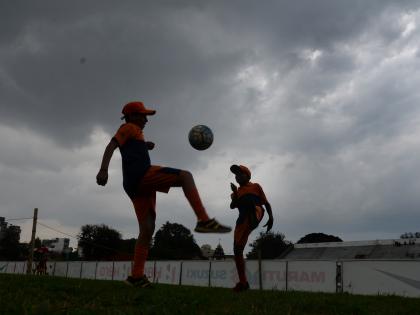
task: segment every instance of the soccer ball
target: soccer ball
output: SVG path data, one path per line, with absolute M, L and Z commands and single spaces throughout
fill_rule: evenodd
M 197 125 L 192 128 L 189 133 L 188 136 L 189 141 L 192 147 L 198 150 L 205 150 L 210 147 L 213 142 L 213 134 L 210 128 L 204 125 Z

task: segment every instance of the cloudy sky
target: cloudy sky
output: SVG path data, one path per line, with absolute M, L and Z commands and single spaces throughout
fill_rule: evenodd
M 110 166 L 110 181 L 104 188 L 96 185 L 95 178 L 104 149 L 119 126 L 122 106 L 129 101 L 140 100 L 157 111 L 145 129 L 146 139 L 157 143 L 151 154 L 152 163 L 191 170 L 208 212 L 223 222 L 233 226 L 238 213 L 229 209 L 229 183 L 235 180 L 228 167 L 233 163 L 248 165 L 253 173 L 252 180 L 261 184 L 272 206 L 275 218 L 274 231 L 284 233 L 288 240 L 295 242 L 308 233 L 319 232 L 336 235 L 347 241 L 395 238 L 405 232 L 420 231 L 420 1 L 357 0 L 243 1 L 3 1 L 0 8 L 0 215 L 10 219 L 32 217 L 33 208 L 39 207 L 39 222 L 74 236 L 83 224 L 106 224 L 120 231 L 124 238 L 137 237 L 138 226 L 130 201 L 123 191 L 120 153 L 116 151 Z M 157 228 L 167 221 L 181 223 L 191 230 L 195 227 L 195 218 L 181 190 L 175 187 L 169 194 L 158 194 Z M 207 151 L 195 151 L 186 140 L 189 129 L 196 124 L 207 124 L 214 132 L 215 141 Z M 218 236 L 194 235 L 199 245 L 208 243 L 214 246 L 220 241 L 226 252 L 231 253 L 232 234 Z M 22 226 L 22 242 L 30 239 L 31 220 L 9 222 Z M 38 236 L 44 238 L 64 236 L 39 225 Z M 261 227 L 250 236 L 250 242 L 262 231 Z

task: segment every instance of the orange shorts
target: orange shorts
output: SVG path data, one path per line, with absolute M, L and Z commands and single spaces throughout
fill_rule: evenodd
M 245 248 L 246 244 L 247 244 L 248 238 L 251 233 L 258 225 L 260 221 L 261 221 L 264 214 L 264 209 L 260 206 L 255 206 L 255 217 L 251 217 L 250 215 L 246 216 L 243 221 L 235 226 L 234 235 L 234 247 Z M 253 222 L 256 218 L 257 222 Z
M 179 186 L 180 179 L 179 178 L 181 170 L 173 168 L 152 165 L 148 170 L 141 180 L 138 187 L 139 193 L 131 199 L 133 203 L 138 221 L 142 222 L 148 218 L 146 217 L 152 216 L 153 220 L 156 218 L 156 191 L 167 193 L 171 187 L 175 187 Z
M 238 247 L 242 249 L 244 249 L 247 243 L 248 239 L 249 236 L 252 231 L 249 222 L 250 221 L 248 217 L 240 224 L 235 225 L 234 236 L 234 247 Z

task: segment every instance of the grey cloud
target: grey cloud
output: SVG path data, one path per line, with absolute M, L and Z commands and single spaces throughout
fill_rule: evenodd
M 253 56 L 256 50 L 270 51 L 272 57 L 279 56 L 286 61 L 280 61 L 279 66 L 288 62 L 288 54 L 294 54 L 298 49 L 326 46 L 323 42 L 316 42 L 318 38 L 333 43 L 358 33 L 368 22 L 371 14 L 383 10 L 387 6 L 380 2 L 358 3 L 321 1 L 315 5 L 304 2 L 293 4 L 282 2 L 267 2 L 258 6 L 253 2 L 244 3 L 238 12 L 237 5 L 220 3 L 194 6 L 187 1 L 175 5 L 164 2 L 150 4 L 130 2 L 125 5 L 114 7 L 111 2 L 83 4 L 79 2 L 61 5 L 52 2 L 43 7 L 36 5 L 5 5 L 4 15 L 17 17 L 12 20 L 2 20 L 16 37 L 7 39 L 5 47 L 11 49 L 10 54 L 2 53 L 2 68 L 20 89 L 12 93 L 6 88 L 7 105 L 0 109 L 4 122 L 30 115 L 31 119 L 25 123 L 63 141 L 77 142 L 82 141 L 91 129 L 92 124 L 104 124 L 110 129 L 113 118 L 125 101 L 141 98 L 150 103 L 154 103 L 171 112 L 171 118 L 181 120 L 181 116 L 190 114 L 198 102 L 209 108 L 218 106 L 213 96 L 222 96 L 228 86 L 216 82 L 229 83 L 229 79 L 246 61 L 247 56 Z M 199 43 L 207 41 L 204 50 L 216 46 L 215 52 L 203 56 Z M 221 110 L 201 113 L 201 117 L 208 116 L 217 117 Z M 207 23 L 201 23 L 197 16 L 207 19 Z M 203 90 L 208 91 L 209 97 L 202 96 Z M 216 33 L 219 27 L 223 31 L 224 35 Z M 82 65 L 79 58 L 85 58 L 86 62 Z M 229 104 L 224 104 L 223 110 L 230 108 Z M 197 29 L 186 33 L 187 29 Z

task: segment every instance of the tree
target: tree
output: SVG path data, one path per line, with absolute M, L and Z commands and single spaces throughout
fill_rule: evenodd
M 224 251 L 220 243 L 219 243 L 215 250 L 213 254 L 213 259 L 220 260 L 225 259 L 225 256 Z
M 179 224 L 166 222 L 156 233 L 153 241 L 153 245 L 150 251 L 150 257 L 156 259 L 166 259 L 170 260 L 187 259 L 202 258 L 201 251 L 189 229 Z
M 132 260 L 134 259 L 134 255 L 135 247 L 137 240 L 136 238 L 132 238 L 130 239 L 124 239 L 120 241 L 120 244 L 119 251 L 115 257 L 114 256 L 114 260 L 123 261 Z
M 120 245 L 121 238 L 121 234 L 117 231 L 103 224 L 101 225 L 86 225 L 82 226 L 80 234 L 78 236 L 79 241 L 79 245 L 82 249 L 84 259 L 89 260 L 112 260 L 117 253 Z
M 279 257 L 282 252 L 283 252 L 291 246 L 291 243 L 285 240 L 285 235 L 281 233 L 267 232 L 269 233 L 260 232 L 259 237 L 249 246 L 253 249 L 246 255 L 248 259 L 258 259 L 258 252 L 261 251 L 261 259 L 271 259 Z
M 402 239 L 419 238 L 420 238 L 420 232 L 408 232 L 407 234 L 407 232 L 403 234 L 399 237 Z
M 298 244 L 311 243 L 316 243 L 335 242 L 342 242 L 342 241 L 339 237 L 322 233 L 310 233 L 301 238 L 297 243 Z
M 20 239 L 20 228 L 16 226 L 10 225 L 2 230 L 2 236 L 0 240 L 0 260 L 26 260 L 28 253 L 28 249 L 27 245 L 19 243 Z

